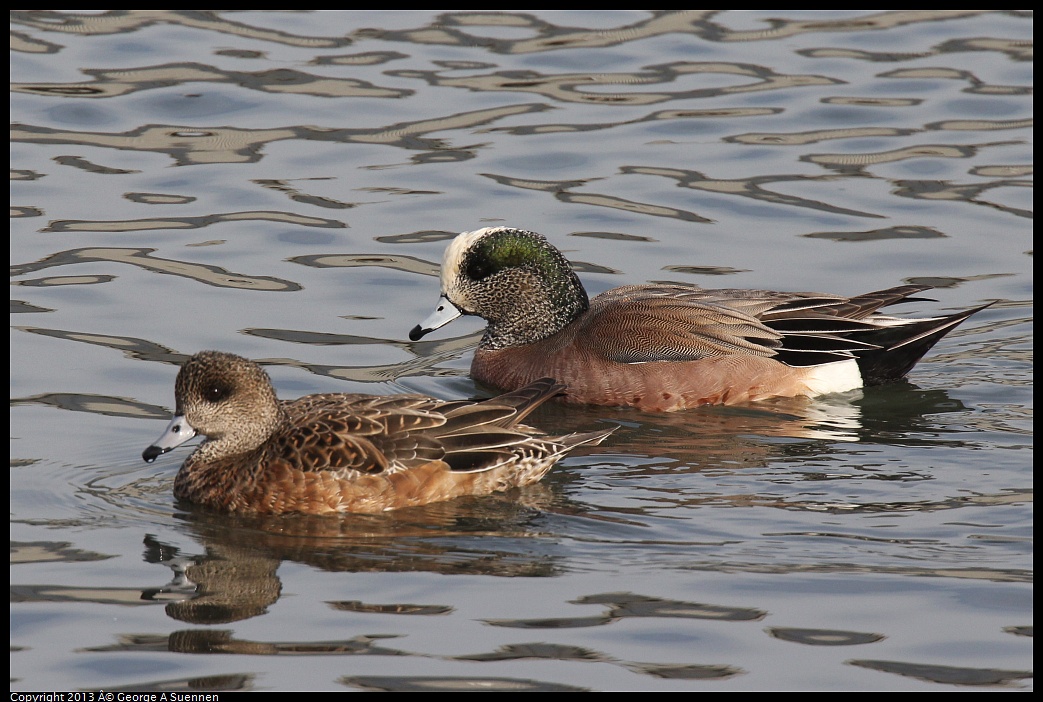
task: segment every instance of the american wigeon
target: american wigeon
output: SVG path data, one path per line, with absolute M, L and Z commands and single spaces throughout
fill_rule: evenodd
M 489 323 L 472 360 L 471 375 L 475 380 L 506 391 L 519 388 L 539 377 L 552 377 L 566 385 L 565 402 L 631 406 L 650 411 L 678 410 L 705 404 L 734 404 L 774 397 L 812 396 L 844 391 L 901 378 L 944 335 L 986 305 L 941 317 L 905 319 L 879 314 L 878 309 L 911 299 L 931 286 L 906 285 L 848 298 L 836 295 L 735 289 L 707 290 L 691 284 L 653 284 L 618 287 L 590 299 L 566 258 L 541 235 L 504 226 L 462 233 L 446 249 L 441 268 L 441 297 L 434 313 L 409 333 L 414 341 L 463 314 L 480 316 Z
M 268 375 L 256 363 L 235 355 L 206 350 L 191 357 L 178 372 L 175 389 L 176 413 L 164 434 L 142 454 L 148 462 L 201 433 L 207 438 L 185 461 L 175 479 L 174 494 L 179 498 L 225 511 L 244 513 L 306 513 L 377 512 L 504 490 L 538 482 L 560 458 L 579 445 L 600 443 L 612 430 L 556 436 L 536 436 L 534 430 L 520 423 L 530 412 L 563 389 L 551 379 L 540 379 L 508 394 L 482 401 L 444 401 L 420 395 L 316 394 L 289 401 L 278 400 Z

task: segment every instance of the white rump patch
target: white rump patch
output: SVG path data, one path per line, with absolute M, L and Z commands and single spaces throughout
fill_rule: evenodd
M 856 361 L 852 359 L 815 366 L 809 368 L 804 380 L 809 395 L 813 396 L 832 393 L 845 392 L 863 387 L 864 383 Z

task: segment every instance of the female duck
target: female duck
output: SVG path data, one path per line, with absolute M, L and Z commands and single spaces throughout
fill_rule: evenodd
M 546 377 L 513 392 L 483 401 L 443 401 L 420 395 L 375 396 L 352 394 L 320 394 L 279 402 L 267 374 L 256 363 L 235 355 L 206 350 L 188 359 L 176 378 L 176 413 L 165 433 L 142 453 L 147 462 L 200 434 L 207 438 L 186 460 L 175 479 L 174 494 L 178 498 L 224 511 L 252 513 L 309 513 L 378 512 L 472 495 L 486 494 L 538 482 L 560 458 L 579 445 L 600 443 L 612 430 L 543 437 L 519 423 L 534 409 L 564 389 Z
M 729 289 L 709 290 L 687 284 L 653 284 L 618 287 L 589 300 L 585 291 L 565 257 L 539 234 L 503 226 L 462 233 L 446 248 L 441 269 L 441 298 L 434 313 L 409 333 L 414 341 L 463 314 L 482 316 L 489 324 L 474 356 L 470 372 L 475 380 L 503 390 L 515 390 L 540 377 L 552 377 L 568 386 L 562 398 L 568 402 L 631 406 L 650 411 L 678 410 L 705 404 L 734 404 L 774 397 L 813 396 L 899 379 L 944 335 L 986 305 L 942 317 L 905 319 L 879 314 L 878 309 L 909 300 L 931 286 L 907 285 L 848 298 L 836 295 Z

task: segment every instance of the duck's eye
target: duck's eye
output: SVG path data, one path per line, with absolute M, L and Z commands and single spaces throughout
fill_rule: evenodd
M 204 392 L 204 397 L 206 401 L 213 403 L 219 402 L 225 399 L 231 395 L 232 391 L 230 386 L 222 384 L 212 384 L 207 387 Z
M 496 272 L 496 268 L 487 260 L 476 258 L 467 263 L 466 270 L 466 275 L 472 280 L 478 281 L 482 280 Z

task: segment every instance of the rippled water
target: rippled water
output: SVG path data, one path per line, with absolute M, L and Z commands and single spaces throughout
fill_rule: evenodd
M 11 13 L 11 688 L 19 690 L 132 689 L 956 690 L 1032 687 L 1032 14 L 1012 11 L 452 12 L 15 11 Z M 234 519 L 176 506 L 170 488 L 184 449 L 147 466 L 139 457 L 170 415 L 176 364 L 200 348 L 219 348 L 262 360 L 284 398 L 320 391 L 421 392 L 449 398 L 480 394 L 466 374 L 482 323 L 464 319 L 416 344 L 404 339 L 436 302 L 440 254 L 453 234 L 497 222 L 542 232 L 567 253 L 592 294 L 625 283 L 675 279 L 710 286 L 858 293 L 908 282 L 935 284 L 934 301 L 908 307 L 921 315 L 998 301 L 941 342 L 903 383 L 812 403 L 783 402 L 655 416 L 624 410 L 546 408 L 532 422 L 553 431 L 623 425 L 607 443 L 567 459 L 543 483 L 517 492 L 362 518 Z

